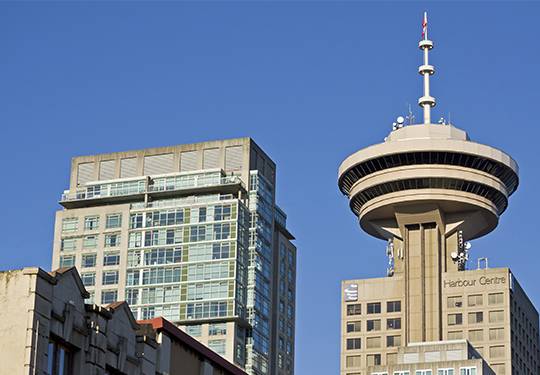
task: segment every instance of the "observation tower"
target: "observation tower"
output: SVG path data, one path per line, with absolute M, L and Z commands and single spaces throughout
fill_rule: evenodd
M 464 271 L 467 258 L 467 240 L 478 238 L 490 232 L 497 226 L 499 218 L 507 207 L 509 197 L 518 187 L 518 165 L 510 156 L 497 148 L 471 141 L 466 132 L 450 124 L 433 124 L 430 113 L 436 102 L 430 92 L 430 79 L 435 71 L 428 58 L 434 44 L 427 36 L 427 17 L 424 17 L 422 39 L 418 45 L 423 55 L 423 62 L 417 70 L 423 78 L 423 94 L 417 102 L 423 109 L 423 123 L 406 125 L 400 121 L 384 142 L 361 149 L 345 159 L 340 166 L 338 184 L 341 192 L 349 198 L 351 211 L 358 217 L 361 228 L 370 235 L 388 241 L 387 251 L 390 261 L 388 276 L 402 277 L 404 281 L 405 310 L 407 315 L 405 337 L 406 343 L 442 340 L 442 275 L 447 272 Z

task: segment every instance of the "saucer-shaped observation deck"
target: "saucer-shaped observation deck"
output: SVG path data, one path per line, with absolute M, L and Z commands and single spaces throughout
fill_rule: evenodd
M 361 227 L 370 234 L 379 238 L 389 237 L 389 232 L 382 229 L 398 225 L 395 222 L 395 208 L 425 203 L 435 205 L 444 213 L 446 222 L 461 225 L 470 240 L 488 233 L 497 226 L 499 216 L 505 211 L 509 197 L 518 187 L 518 165 L 510 156 L 495 148 L 470 141 L 465 132 L 450 125 L 423 124 L 406 126 L 391 132 L 385 142 L 368 147 L 353 154 L 344 160 L 339 169 L 339 189 L 349 197 L 351 210 L 358 216 Z

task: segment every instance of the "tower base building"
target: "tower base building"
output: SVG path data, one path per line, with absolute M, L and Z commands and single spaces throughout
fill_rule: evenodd
M 424 94 L 418 101 L 424 112 L 424 123 L 415 125 L 410 114 L 408 126 L 401 116 L 384 142 L 362 149 L 346 158 L 339 168 L 339 189 L 349 198 L 351 211 L 358 217 L 361 228 L 371 236 L 387 241 L 386 251 L 389 261 L 386 277 L 344 281 L 342 285 L 342 336 L 341 375 L 415 375 L 540 374 L 538 324 L 538 313 L 508 268 L 489 269 L 485 258 L 483 267 L 473 270 L 467 270 L 469 241 L 483 236 L 494 230 L 519 182 L 517 164 L 509 155 L 498 149 L 472 141 L 465 132 L 442 120 L 437 125 L 431 122 L 431 112 L 436 100 L 430 95 L 429 80 L 436 70 L 428 61 L 428 53 L 433 47 L 433 42 L 427 39 L 427 16 L 424 17 L 423 36 L 418 46 L 423 52 L 423 63 L 418 70 L 424 81 Z

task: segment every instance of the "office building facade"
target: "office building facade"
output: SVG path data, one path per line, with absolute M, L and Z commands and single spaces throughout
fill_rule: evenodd
M 80 157 L 72 159 L 69 191 L 65 191 L 60 202 L 63 207 L 56 215 L 53 260 L 53 267 L 78 267 L 84 284 L 95 302 L 104 304 L 118 300 L 126 300 L 137 319 L 146 320 L 161 316 L 175 323 L 188 333 L 252 374 L 292 374 L 294 370 L 294 341 L 296 248 L 291 242 L 293 237 L 286 228 L 286 215 L 275 203 L 276 165 L 249 137 L 227 140 Z
M 338 183 L 362 229 L 370 235 L 387 242 L 388 267 L 384 278 L 349 280 L 342 282 L 341 375 L 389 374 L 398 375 L 473 375 L 490 373 L 501 374 L 540 374 L 538 312 L 508 268 L 489 269 L 486 257 L 472 265 L 468 258 L 469 241 L 484 236 L 496 228 L 500 216 L 507 209 L 509 197 L 518 187 L 518 164 L 502 150 L 472 141 L 466 132 L 442 120 L 435 124 L 431 120 L 431 110 L 436 101 L 430 94 L 429 80 L 436 70 L 427 60 L 434 43 L 427 38 L 427 19 L 424 20 L 424 38 L 418 43 L 423 55 L 423 63 L 418 70 L 424 81 L 424 95 L 417 101 L 423 109 L 423 123 L 416 124 L 411 113 L 407 119 L 400 117 L 383 143 L 370 146 L 349 156 L 340 166 Z M 467 340 L 475 351 L 449 349 L 457 340 Z M 422 352 L 427 344 L 431 346 L 427 353 Z

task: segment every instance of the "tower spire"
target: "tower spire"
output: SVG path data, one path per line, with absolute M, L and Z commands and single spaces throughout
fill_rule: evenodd
M 423 107 L 424 119 L 424 124 L 431 124 L 431 108 L 435 106 L 435 99 L 430 94 L 430 84 L 429 82 L 430 76 L 434 74 L 434 66 L 429 65 L 428 56 L 429 50 L 433 49 L 433 42 L 428 39 L 428 29 L 427 12 L 424 12 L 424 16 L 422 24 L 422 39 L 419 43 L 419 48 L 423 50 L 424 58 L 423 65 L 419 66 L 419 74 L 423 75 L 424 87 L 423 96 L 419 98 L 418 102 L 419 106 Z

